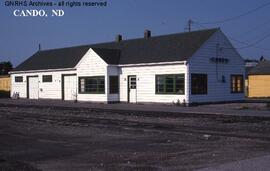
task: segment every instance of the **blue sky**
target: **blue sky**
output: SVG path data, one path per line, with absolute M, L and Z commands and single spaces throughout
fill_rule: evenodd
M 42 49 L 48 49 L 57 48 L 110 41 L 114 40 L 116 34 L 122 34 L 124 39 L 129 39 L 142 37 L 145 29 L 150 29 L 153 35 L 159 35 L 179 32 L 183 32 L 188 19 L 203 23 L 221 20 L 239 15 L 268 2 L 270 2 L 265 0 L 192 0 L 107 0 L 107 7 L 94 7 L 64 8 L 66 16 L 57 18 L 53 17 L 41 18 L 43 17 L 13 17 L 13 9 L 36 9 L 32 7 L 23 8 L 21 7 L 4 7 L 4 1 L 1 1 L 0 14 L 0 61 L 9 60 L 16 66 L 37 51 L 39 42 L 42 44 Z M 270 5 L 244 16 L 225 23 L 202 25 L 207 28 L 220 27 L 225 34 L 230 37 L 238 40 L 252 44 L 258 40 L 262 39 L 265 35 L 270 34 Z M 259 58 L 262 54 L 270 60 L 270 36 L 256 44 L 257 48 L 251 47 L 238 50 L 243 58 Z M 246 44 L 240 44 L 234 41 L 231 41 L 235 47 L 242 47 Z M 196 30 L 200 28 L 199 24 L 194 24 L 192 29 Z M 43 7 L 43 9 L 50 10 L 56 8 Z

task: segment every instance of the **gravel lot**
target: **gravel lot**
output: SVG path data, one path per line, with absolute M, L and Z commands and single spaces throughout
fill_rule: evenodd
M 0 170 L 4 168 L 10 167 L 10 163 L 22 163 L 30 165 L 41 170 L 59 171 L 113 170 L 194 170 L 226 163 L 270 154 L 270 118 L 230 116 L 167 113 L 149 112 L 87 109 L 77 108 L 29 106 L 5 104 L 0 104 Z

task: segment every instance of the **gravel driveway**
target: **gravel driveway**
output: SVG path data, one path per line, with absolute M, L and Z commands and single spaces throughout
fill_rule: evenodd
M 16 161 L 26 163 L 42 170 L 61 171 L 111 170 L 194 170 L 218 165 L 230 162 L 262 156 L 270 154 L 270 118 L 232 116 L 214 115 L 183 114 L 174 113 L 142 111 L 130 111 L 56 107 L 29 106 L 5 104 L 0 104 L 0 155 L 3 161 Z M 0 162 L 0 170 L 5 166 L 4 162 Z

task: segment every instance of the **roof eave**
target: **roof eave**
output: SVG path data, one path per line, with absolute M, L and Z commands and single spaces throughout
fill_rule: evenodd
M 76 70 L 76 68 L 62 68 L 58 69 L 49 69 L 35 70 L 20 71 L 10 71 L 9 74 L 13 74 L 26 73 L 42 72 L 46 72 L 59 71 L 69 71 Z
M 165 65 L 180 64 L 186 64 L 186 61 L 174 61 L 170 62 L 161 62 L 149 63 L 145 63 L 131 64 L 124 64 L 114 65 L 117 66 L 122 67 L 137 66 L 145 66 L 160 65 Z

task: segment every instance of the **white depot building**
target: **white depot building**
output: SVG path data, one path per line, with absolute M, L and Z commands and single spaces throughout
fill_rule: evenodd
M 20 98 L 39 99 L 56 99 L 101 102 L 109 103 L 114 102 L 144 103 L 151 102 L 169 103 L 176 102 L 195 103 L 214 102 L 235 101 L 244 100 L 244 78 L 245 72 L 244 61 L 225 35 L 220 29 L 209 29 L 196 31 L 165 35 L 151 37 L 151 32 L 146 30 L 143 38 L 127 40 L 122 40 L 122 36 L 119 34 L 114 42 L 103 43 L 81 46 L 39 51 L 23 62 L 10 73 L 12 81 L 11 96 L 17 93 Z

